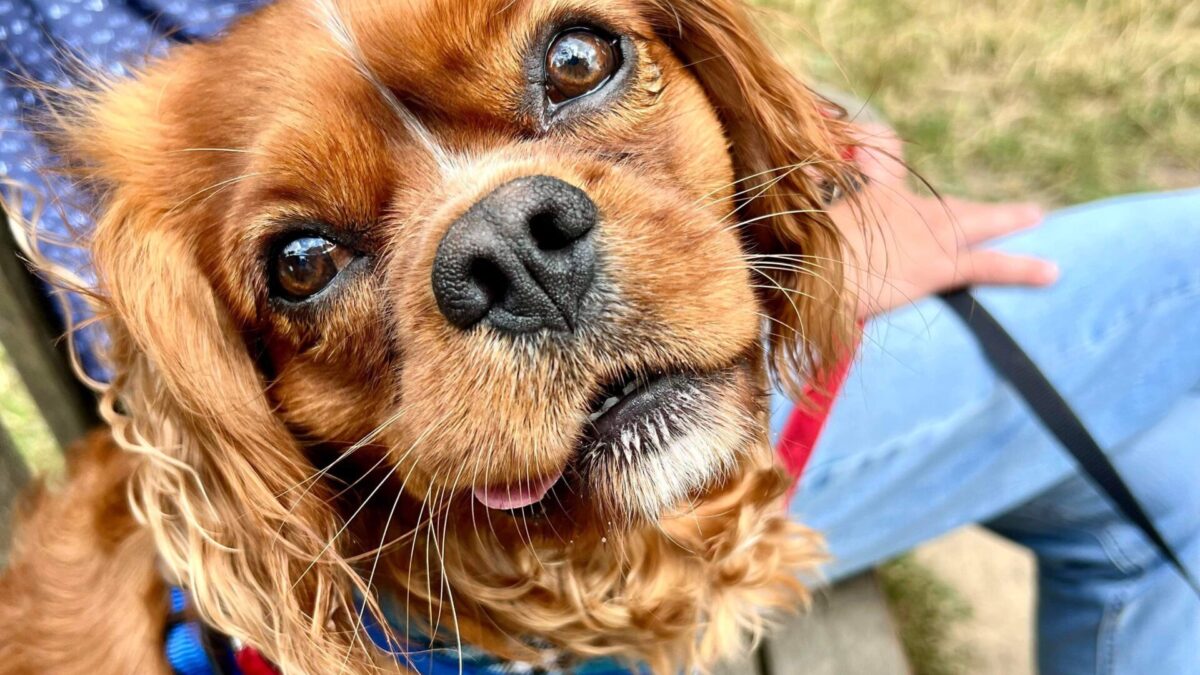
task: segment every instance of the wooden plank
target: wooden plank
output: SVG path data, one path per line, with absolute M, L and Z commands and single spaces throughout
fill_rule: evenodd
M 58 340 L 61 332 L 54 319 L 49 300 L 44 296 L 42 287 L 20 258 L 4 217 L 0 213 L 0 341 L 60 446 L 65 448 L 97 423 L 95 397 L 81 385 L 71 372 L 64 340 Z
M 812 610 L 778 630 L 764 646 L 762 660 L 765 675 L 908 675 L 910 671 L 885 601 L 874 574 L 863 574 L 818 593 Z
M 16 498 L 29 480 L 28 468 L 5 429 L 0 425 L 0 569 L 5 565 L 11 541 L 13 508 Z

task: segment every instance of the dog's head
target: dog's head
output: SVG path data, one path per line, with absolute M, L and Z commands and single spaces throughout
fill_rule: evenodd
M 64 130 L 64 152 L 99 200 L 93 251 L 114 343 L 113 427 L 124 446 L 150 455 L 135 487 L 136 500 L 169 564 L 189 581 L 209 618 L 296 667 L 321 672 L 344 657 L 329 645 L 352 644 L 351 585 L 367 596 L 399 587 L 432 607 L 455 601 L 458 632 L 499 652 L 518 650 L 505 635 L 535 638 L 582 652 L 676 657 L 714 610 L 712 593 L 680 589 L 738 583 L 788 556 L 772 549 L 732 571 L 727 543 L 763 526 L 783 487 L 765 439 L 764 395 L 769 362 L 791 383 L 836 349 L 849 313 L 839 295 L 838 237 L 820 210 L 826 186 L 839 179 L 846 131 L 766 50 L 734 0 L 393 0 L 378 2 L 294 0 L 263 9 L 214 43 L 181 47 L 130 81 L 106 84 L 80 98 Z

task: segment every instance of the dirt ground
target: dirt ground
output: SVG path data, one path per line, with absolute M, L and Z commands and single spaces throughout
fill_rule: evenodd
M 971 527 L 955 532 L 914 551 L 914 558 L 959 595 L 970 608 L 970 616 L 955 622 L 947 636 L 953 647 L 965 653 L 967 661 L 962 670 L 973 675 L 1030 675 L 1034 674 L 1033 644 L 1035 575 L 1033 558 L 1027 551 L 980 528 Z

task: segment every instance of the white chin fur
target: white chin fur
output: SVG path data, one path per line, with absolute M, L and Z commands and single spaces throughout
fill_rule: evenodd
M 711 401 L 676 414 L 675 426 L 683 430 L 672 434 L 666 432 L 665 412 L 660 412 L 646 424 L 623 430 L 619 441 L 597 451 L 589 474 L 590 492 L 610 502 L 616 512 L 653 521 L 707 487 L 720 483 L 736 469 L 743 454 L 751 448 L 756 440 L 754 416 L 722 401 Z

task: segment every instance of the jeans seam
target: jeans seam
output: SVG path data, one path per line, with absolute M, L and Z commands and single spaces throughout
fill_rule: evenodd
M 1137 307 L 1132 311 L 1118 316 L 1116 321 L 1090 334 L 1087 344 L 1088 348 L 1095 348 L 1103 345 L 1117 334 L 1126 332 L 1130 326 L 1136 325 L 1135 319 L 1150 313 L 1158 313 L 1164 305 L 1169 305 L 1181 300 L 1191 299 L 1200 293 L 1200 278 L 1196 277 L 1186 278 L 1184 280 L 1147 299 L 1145 303 Z M 1065 351 L 1060 344 L 1060 352 Z
M 1044 528 L 1051 528 L 1066 533 L 1070 533 L 1094 540 L 1109 562 L 1117 571 L 1126 576 L 1143 574 L 1149 569 L 1148 563 L 1159 558 L 1154 551 L 1146 564 L 1140 561 L 1129 553 L 1112 532 L 1110 526 L 1090 527 L 1086 525 L 1071 524 L 1069 514 L 1052 506 L 1043 506 L 1036 512 L 1017 506 L 1021 513 L 1005 513 L 1002 518 L 1008 519 L 1018 526 L 1021 521 L 1033 526 Z M 1123 521 L 1124 516 L 1116 512 L 1115 517 L 1118 521 Z
M 961 408 L 951 415 L 929 420 L 900 436 L 889 439 L 887 443 L 867 451 L 825 462 L 813 461 L 805 470 L 803 479 L 817 481 L 819 476 L 823 477 L 822 484 L 837 475 L 845 476 L 848 468 L 854 475 L 877 462 L 885 460 L 914 445 L 913 440 L 926 435 L 937 434 L 942 428 L 954 428 L 956 422 L 961 419 L 972 419 L 987 411 L 994 404 L 991 399 L 1008 386 L 1005 381 L 998 379 L 986 396 L 971 402 L 969 410 L 964 413 Z
M 1140 574 L 1145 573 L 1148 567 L 1133 557 L 1120 542 L 1109 527 L 1104 527 L 1097 535 L 1102 548 L 1112 563 L 1125 574 Z M 1151 552 L 1151 559 L 1158 557 L 1155 552 Z M 1124 519 L 1123 515 L 1117 513 L 1117 518 Z
M 1122 615 L 1127 605 L 1127 598 L 1128 590 L 1123 589 L 1115 595 L 1111 601 L 1105 603 L 1104 612 L 1098 628 L 1097 643 L 1097 675 L 1113 675 L 1115 671 L 1116 636 Z
M 1107 496 L 1100 493 L 1098 488 L 1092 486 L 1096 498 L 1104 501 L 1111 511 L 1112 519 L 1107 524 L 1096 527 L 1069 524 L 1072 518 L 1071 514 L 1059 505 L 1045 505 L 1041 519 L 1042 524 L 1049 525 L 1087 535 L 1094 538 L 1112 565 L 1124 574 L 1142 574 L 1148 569 L 1147 564 L 1139 561 L 1121 542 L 1119 537 L 1113 533 L 1113 523 L 1130 524 L 1126 516 L 1115 509 Z M 1156 552 L 1150 552 L 1150 560 L 1158 558 Z M 1034 515 L 1034 520 L 1040 520 Z

